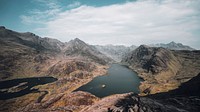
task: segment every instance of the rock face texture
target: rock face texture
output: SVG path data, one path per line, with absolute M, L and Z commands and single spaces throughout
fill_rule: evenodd
M 195 76 L 200 72 L 200 68 L 199 66 L 200 62 L 198 57 L 200 56 L 200 51 L 174 51 L 159 47 L 150 47 L 145 45 L 141 45 L 135 50 L 131 52 L 126 56 L 122 59 L 122 63 L 128 64 L 133 69 L 137 72 L 139 73 L 139 74 L 144 80 L 140 86 L 140 90 L 146 93 L 152 93 L 165 92 L 176 88 L 182 83 L 189 80 L 190 79 Z M 189 62 L 191 64 L 188 66 Z
M 168 92 L 145 96 L 145 97 L 138 96 L 132 93 L 113 95 L 102 99 L 98 101 L 92 105 L 82 109 L 82 112 L 199 112 L 200 106 L 200 87 L 196 85 L 200 85 L 200 74 L 187 82 L 182 84 L 179 88 Z

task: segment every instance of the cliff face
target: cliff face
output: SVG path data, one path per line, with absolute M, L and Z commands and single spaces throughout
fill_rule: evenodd
M 198 65 L 200 64 L 199 59 L 197 59 L 200 55 L 199 56 L 199 51 L 173 51 L 163 48 L 151 47 L 144 45 L 142 45 L 135 50 L 131 52 L 126 56 L 122 59 L 122 63 L 124 63 L 129 64 L 131 68 L 138 72 L 140 76 L 144 79 L 140 87 L 141 92 L 149 93 L 154 94 L 154 93 L 163 92 L 177 88 L 180 84 L 190 79 L 195 76 L 200 72 L 200 68 Z M 196 59 L 197 61 L 194 60 Z

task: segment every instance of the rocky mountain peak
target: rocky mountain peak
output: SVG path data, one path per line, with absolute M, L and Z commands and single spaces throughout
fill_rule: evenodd
M 137 48 L 151 48 L 147 45 L 143 45 L 145 44 L 141 45 Z
M 7 29 L 3 26 L 0 26 L 0 29 Z
M 10 34 L 14 32 L 8 29 L 5 28 L 7 27 L 1 26 L 0 27 L 0 38 L 4 38 L 5 35 L 10 35 Z
M 75 43 L 80 44 L 84 44 L 86 43 L 78 38 L 76 38 L 74 39 L 69 41 L 69 43 Z
M 144 56 L 152 54 L 153 49 L 150 47 L 146 45 L 141 45 L 134 51 L 132 52 L 135 52 L 138 58 L 143 58 Z
M 78 38 L 75 38 L 74 41 L 80 42 L 84 42 Z
M 152 48 L 146 45 L 141 45 L 135 50 L 148 50 Z
M 154 47 L 161 47 L 166 48 L 172 50 L 190 50 L 191 51 L 196 49 L 189 47 L 191 46 L 184 45 L 181 43 L 177 43 L 173 41 L 172 42 L 165 44 L 161 43 L 157 44 L 153 44 L 149 46 Z
M 173 41 L 167 44 L 169 47 L 182 47 L 184 45 L 180 43 L 176 43 Z
M 174 56 L 171 52 L 171 51 L 164 48 L 158 47 L 160 48 L 145 46 L 147 45 L 141 45 L 130 54 L 126 56 L 122 59 L 122 62 L 127 62 L 133 66 L 136 66 L 144 69 L 148 72 L 155 73 L 155 74 L 160 73 L 160 72 L 165 70 L 170 69 L 171 65 L 168 65 L 169 63 L 176 62 L 176 58 Z
M 172 45 L 177 44 L 173 41 L 172 41 L 168 44 Z
M 69 41 L 67 44 L 66 42 L 66 46 L 64 50 L 65 50 L 65 55 L 69 56 L 70 54 L 70 56 L 79 57 L 83 57 L 87 59 L 91 59 L 96 62 L 101 64 L 105 64 L 110 61 L 114 61 L 113 60 L 104 55 L 100 52 L 94 47 L 90 45 L 87 44 L 81 40 L 77 38 L 74 38 L 76 39 Z
M 81 50 L 88 47 L 88 45 L 84 42 L 81 40 L 77 38 L 76 38 L 72 40 L 70 40 L 70 41 L 66 43 L 66 49 L 73 51 Z
M 68 49 L 69 47 L 77 49 L 82 49 L 87 46 L 88 46 L 86 43 L 81 40 L 77 38 L 76 38 L 72 40 L 70 40 L 67 44 Z

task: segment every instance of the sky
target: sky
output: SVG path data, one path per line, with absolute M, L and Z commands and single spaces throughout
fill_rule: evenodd
M 124 45 L 128 46 L 133 45 L 147 44 L 164 43 L 168 43 L 172 41 L 185 44 L 197 49 L 200 49 L 200 0 L 0 0 L 0 25 L 19 32 L 32 32 L 42 37 L 46 37 L 55 38 L 63 42 L 66 42 L 74 38 L 78 38 L 90 44 L 107 45 L 105 44 Z

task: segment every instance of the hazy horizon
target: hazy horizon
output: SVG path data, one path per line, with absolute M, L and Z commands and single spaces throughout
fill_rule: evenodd
M 48 37 L 57 39 L 63 42 L 67 42 L 75 38 L 78 38 L 89 44 L 96 45 L 106 45 L 110 44 L 117 45 L 126 45 L 124 46 L 147 44 L 168 43 L 172 41 L 190 46 L 196 49 L 200 49 L 200 20 L 200 1 L 196 0 L 148 0 L 150 1 L 142 0 L 113 0 L 105 1 L 83 0 L 53 0 L 49 1 L 43 0 L 22 0 L 18 1 L 10 0 L 0 0 L 0 25 L 18 32 L 32 32 L 42 37 Z

